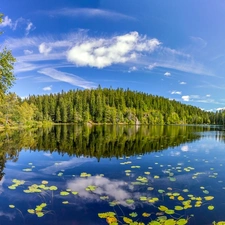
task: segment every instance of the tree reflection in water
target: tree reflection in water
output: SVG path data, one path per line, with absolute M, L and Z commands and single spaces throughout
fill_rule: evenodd
M 178 146 L 187 142 L 192 142 L 200 138 L 200 132 L 211 130 L 209 126 L 128 126 L 119 125 L 115 126 L 108 125 L 96 126 L 86 126 L 58 125 L 46 128 L 40 128 L 25 130 L 14 130 L 4 131 L 0 133 L 0 180 L 4 175 L 5 162 L 9 160 L 15 162 L 17 161 L 21 150 L 30 151 L 40 151 L 57 152 L 62 155 L 66 154 L 78 157 L 82 156 L 87 157 L 94 157 L 98 159 L 105 158 L 140 155 L 163 150 L 172 147 Z

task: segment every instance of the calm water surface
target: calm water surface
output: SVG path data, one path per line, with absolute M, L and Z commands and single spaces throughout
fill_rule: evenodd
M 225 134 L 220 127 L 164 126 L 152 127 L 114 126 L 78 127 L 74 126 L 57 126 L 50 128 L 25 131 L 18 131 L 4 132 L 0 134 L 0 143 L 1 147 L 0 158 L 1 179 L 0 184 L 0 225 L 26 224 L 30 225 L 43 224 L 69 225 L 134 224 L 213 224 L 213 222 L 225 221 L 224 209 L 225 205 Z

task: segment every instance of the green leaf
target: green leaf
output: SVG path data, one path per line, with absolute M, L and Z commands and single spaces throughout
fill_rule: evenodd
M 166 210 L 165 213 L 170 215 L 175 213 L 175 211 L 173 210 Z
M 133 212 L 129 214 L 132 218 L 133 216 L 133 218 L 138 216 L 139 215 L 135 212 Z
M 204 199 L 208 201 L 214 199 L 214 197 L 212 196 L 205 196 Z
M 214 208 L 214 206 L 213 205 L 209 205 L 208 208 L 209 210 L 213 210 Z
M 50 185 L 49 190 L 53 190 L 51 191 L 56 190 L 59 189 L 55 186 L 51 186 Z
M 177 211 L 183 210 L 183 207 L 181 206 L 175 206 L 175 210 L 179 210 Z
M 169 209 L 165 206 L 161 205 L 157 208 L 161 211 L 167 211 Z
M 188 221 L 187 220 L 182 218 L 183 219 L 179 219 L 176 223 L 178 225 L 184 225 L 188 223 Z
M 134 202 L 135 201 L 131 199 L 127 199 L 126 202 L 128 204 L 133 204 Z
M 60 195 L 64 196 L 69 195 L 69 192 L 63 191 L 62 192 L 61 190 Z
M 28 213 L 33 214 L 35 214 L 35 210 L 33 209 L 28 209 L 28 211 L 27 209 Z

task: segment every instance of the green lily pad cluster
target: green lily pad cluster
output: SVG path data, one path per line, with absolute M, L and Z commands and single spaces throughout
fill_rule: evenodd
M 85 172 L 82 172 L 80 175 L 80 177 L 84 177 L 82 178 L 86 177 L 90 177 L 92 175 Z
M 43 191 L 48 191 L 48 190 L 52 191 L 56 191 L 58 188 L 55 186 L 47 186 L 48 182 L 49 181 L 42 181 L 41 184 L 33 184 L 27 187 L 27 189 L 22 190 L 26 193 L 39 193 Z
M 25 182 L 24 180 L 20 180 L 14 179 L 12 180 L 13 184 L 7 187 L 12 190 L 17 188 L 17 187 L 22 185 L 26 183 Z
M 41 203 L 43 204 L 37 205 L 35 209 L 28 209 L 27 212 L 31 214 L 36 214 L 38 218 L 39 217 L 43 217 L 47 212 L 48 214 L 48 211 L 44 211 L 43 208 L 44 208 L 48 205 L 45 203 Z
M 127 192 L 130 192 L 127 198 L 123 199 L 121 202 L 112 196 L 107 196 L 107 193 L 102 193 L 102 196 L 97 196 L 103 201 L 108 202 L 109 206 L 114 207 L 114 212 L 103 212 L 98 214 L 99 218 L 104 219 L 106 223 L 113 225 L 123 224 L 138 225 L 184 225 L 188 223 L 191 217 L 188 216 L 192 209 L 200 207 L 204 207 L 209 213 L 215 209 L 213 202 L 214 198 L 212 189 L 208 186 L 204 187 L 202 182 L 197 195 L 191 193 L 191 187 L 184 185 L 181 189 L 176 186 L 176 184 L 179 180 L 179 174 L 194 178 L 196 183 L 201 176 L 207 176 L 209 173 L 209 177 L 216 178 L 220 175 L 211 168 L 209 172 L 196 172 L 194 167 L 183 165 L 186 163 L 177 163 L 175 166 L 171 165 L 163 165 L 160 163 L 151 163 L 157 165 L 157 173 L 146 171 L 147 169 L 143 171 L 139 170 L 140 166 L 134 165 L 126 165 L 133 163 L 130 161 L 126 161 L 121 163 L 127 176 L 125 185 L 127 185 Z M 36 193 L 45 192 L 49 194 L 44 196 L 53 196 L 53 190 L 57 197 L 64 196 L 62 204 L 69 204 L 68 207 L 72 205 L 72 195 L 78 195 L 78 192 L 68 189 L 59 191 L 57 186 L 51 186 L 47 180 L 43 180 L 41 183 L 28 185 L 29 183 L 22 180 L 12 179 L 12 185 L 8 186 L 9 189 L 15 189 L 19 186 L 23 186 L 27 187 L 22 192 L 29 193 Z M 31 214 L 35 214 L 40 218 L 50 211 L 46 209 L 48 200 L 46 203 L 42 203 L 34 208 L 28 209 L 27 212 Z M 82 181 L 86 181 L 89 177 L 99 179 L 104 175 L 102 174 L 94 176 L 87 172 L 83 172 L 72 176 L 76 177 L 80 176 Z M 90 185 L 83 188 L 91 195 L 98 195 L 95 191 L 98 187 L 94 185 Z M 147 206 L 143 211 L 135 212 L 135 206 Z M 127 214 L 121 213 L 123 206 L 127 207 Z M 143 192 L 132 195 L 131 194 L 134 189 L 134 192 L 139 189 Z M 223 221 L 214 222 L 215 225 L 225 225 Z M 60 170 L 56 175 L 63 176 L 64 170 Z M 9 205 L 11 209 L 16 208 L 13 204 Z M 148 169 L 152 170 L 154 166 L 149 166 Z M 117 209 L 122 209 L 118 213 Z M 63 177 L 61 180 L 67 179 Z
M 216 222 L 214 220 L 213 225 L 225 225 L 225 221 L 222 221 Z
M 146 177 L 138 176 L 138 178 L 136 178 L 136 180 L 142 182 L 143 183 L 147 183 L 148 181 L 148 179 Z
M 136 212 L 132 212 L 126 215 L 121 216 L 117 214 L 113 216 L 118 220 L 116 221 L 110 222 L 110 220 L 105 220 L 109 224 L 151 225 L 184 225 L 189 223 L 189 221 L 193 215 L 188 216 L 188 211 L 193 208 L 204 207 L 208 210 L 211 211 L 215 209 L 214 205 L 209 203 L 210 201 L 213 203 L 214 196 L 208 194 L 211 193 L 204 186 L 199 186 L 203 193 L 197 193 L 199 195 L 191 194 L 189 188 L 180 189 L 176 188 L 171 182 L 171 186 L 164 189 L 156 189 L 151 181 L 159 182 L 163 179 L 165 179 L 164 175 L 159 173 L 155 175 L 148 171 L 143 172 L 147 177 L 143 176 L 139 170 L 131 170 L 127 169 L 123 171 L 128 175 L 126 176 L 132 175 L 130 179 L 129 184 L 133 186 L 138 186 L 142 189 L 146 188 L 147 194 L 152 192 L 151 196 L 145 195 L 137 197 L 137 195 L 134 199 L 130 198 L 125 200 L 126 204 L 136 206 L 141 204 L 151 204 L 153 208 L 157 207 L 158 211 L 148 212 L 144 212 L 140 214 Z M 191 166 L 184 166 L 184 163 L 177 163 L 177 166 L 168 165 L 167 164 L 168 168 L 161 171 L 167 175 L 168 180 L 172 182 L 176 182 L 179 176 L 175 177 L 181 173 L 191 173 L 190 177 L 193 179 L 197 179 L 201 176 L 206 176 L 206 172 L 194 172 L 195 168 Z M 121 203 L 117 201 L 109 202 L 110 206 L 114 207 L 118 207 Z M 218 173 L 211 171 L 209 177 L 214 177 L 218 176 Z M 223 221 L 219 221 L 221 222 L 213 223 L 216 225 L 223 225 Z M 131 166 L 132 169 L 139 168 L 139 166 Z M 160 167 L 166 167 L 159 163 Z M 153 169 L 153 167 L 148 167 L 148 169 Z M 161 203 L 163 202 L 167 203 L 164 205 Z M 146 219 L 150 220 L 146 223 Z M 192 160 L 188 160 L 189 163 Z M 159 165 L 156 162 L 155 165 Z M 137 181 L 133 181 L 134 178 Z M 141 215 L 144 219 L 141 219 Z M 166 204 L 169 203 L 169 206 Z M 119 163 L 123 165 L 123 163 Z M 147 185 L 151 184 L 151 186 Z M 160 197 L 158 196 L 160 193 Z
M 89 185 L 88 188 L 87 186 L 85 190 L 88 191 L 95 191 L 97 187 L 95 186 Z
M 73 191 L 70 189 L 66 189 L 66 191 L 61 191 L 60 194 L 62 196 L 68 196 L 69 194 L 76 195 L 79 193 L 77 191 Z M 65 203 L 64 202 L 64 204 L 65 204 Z

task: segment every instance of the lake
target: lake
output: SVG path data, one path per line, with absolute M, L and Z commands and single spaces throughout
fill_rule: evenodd
M 216 224 L 220 225 L 225 224 L 225 215 L 224 210 L 225 200 L 225 133 L 221 127 L 199 126 L 121 126 L 54 126 L 50 128 L 41 128 L 30 130 L 7 131 L 0 133 L 0 225 L 16 224 L 37 225 L 62 225 L 102 225 L 106 224 L 155 225 L 189 224 L 193 225 Z

